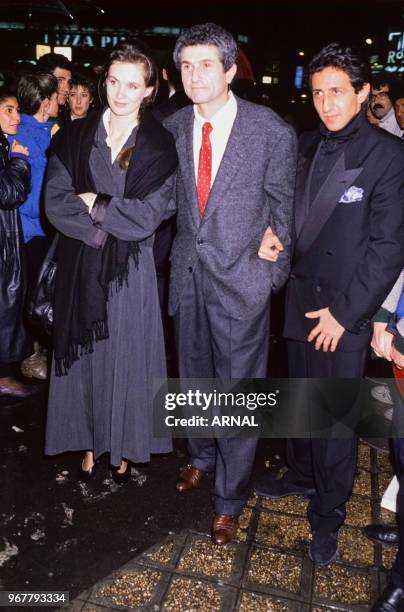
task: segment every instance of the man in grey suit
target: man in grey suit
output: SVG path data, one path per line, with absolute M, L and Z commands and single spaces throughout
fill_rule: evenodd
M 266 376 L 269 341 L 269 302 L 271 290 L 280 288 L 287 278 L 290 264 L 291 229 L 296 163 L 296 140 L 294 132 L 270 109 L 239 99 L 228 90 L 236 71 L 237 44 L 232 35 L 217 25 L 208 23 L 191 27 L 178 38 L 174 52 L 174 60 L 181 73 L 185 91 L 194 104 L 181 110 L 166 120 L 165 125 L 175 136 L 179 161 L 177 180 L 177 231 L 171 255 L 171 276 L 169 308 L 174 320 L 181 377 L 226 379 L 261 378 Z M 181 473 L 176 487 L 180 492 L 198 487 L 206 472 L 214 472 L 213 502 L 215 511 L 211 536 L 216 544 L 225 544 L 236 535 L 239 517 L 244 505 L 256 448 L 256 438 L 189 439 L 190 463 Z

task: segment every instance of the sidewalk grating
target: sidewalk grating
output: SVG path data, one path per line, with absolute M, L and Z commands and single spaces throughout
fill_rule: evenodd
M 361 533 L 361 528 L 373 520 L 380 520 L 385 523 L 394 522 L 394 514 L 380 508 L 380 497 L 392 476 L 391 463 L 386 455 L 361 444 L 359 448 L 357 473 L 353 494 L 347 506 L 347 520 L 339 535 L 339 549 L 337 561 L 326 567 L 315 568 L 307 555 L 307 546 L 310 540 L 310 529 L 306 518 L 307 500 L 300 497 L 290 497 L 274 500 L 251 497 L 241 518 L 238 539 L 226 547 L 217 547 L 211 543 L 210 534 L 187 530 L 169 536 L 135 558 L 77 597 L 68 609 L 72 612 L 119 610 L 150 612 L 355 612 L 367 610 L 386 584 L 396 551 L 395 547 L 382 547 L 367 540 Z

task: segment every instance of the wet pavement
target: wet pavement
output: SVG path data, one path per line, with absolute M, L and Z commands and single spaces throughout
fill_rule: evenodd
M 46 398 L 45 387 L 42 394 L 28 401 L 0 400 L 0 470 L 0 590 L 61 590 L 70 592 L 70 610 L 104 610 L 108 609 L 186 611 L 286 611 L 367 610 L 387 581 L 395 550 L 372 544 L 361 535 L 360 527 L 379 517 L 381 496 L 391 477 L 391 468 L 388 455 L 361 444 L 354 493 L 349 503 L 346 524 L 340 533 L 338 561 L 325 568 L 315 569 L 306 553 L 310 535 L 306 514 L 307 500 L 292 497 L 274 501 L 251 497 L 242 517 L 237 540 L 225 548 L 212 546 L 209 536 L 212 514 L 209 495 L 211 480 L 207 478 L 200 489 L 183 495 L 174 491 L 177 471 L 186 461 L 184 441 L 177 441 L 173 455 L 153 458 L 150 464 L 132 467 L 132 479 L 127 485 L 116 485 L 111 478 L 106 458 L 100 459 L 95 479 L 86 484 L 76 482 L 76 472 L 81 456 L 76 453 L 47 458 L 42 454 Z M 273 440 L 261 442 L 254 473 L 276 473 L 282 464 L 282 442 Z M 394 515 L 383 510 L 382 521 L 394 521 Z
M 314 612 L 367 610 L 387 583 L 388 573 L 395 555 L 395 547 L 383 547 L 373 544 L 361 534 L 361 528 L 373 519 L 394 522 L 394 515 L 384 510 L 380 517 L 380 496 L 391 476 L 391 468 L 387 455 L 362 444 L 359 449 L 358 468 L 353 495 L 349 503 L 345 526 L 340 531 L 338 560 L 327 567 L 315 568 L 306 553 L 311 534 L 306 517 L 307 499 L 294 497 L 274 501 L 252 496 L 243 514 L 237 540 L 227 547 L 218 547 L 211 544 L 208 529 L 183 529 L 178 533 L 172 534 L 115 571 L 79 596 L 72 604 L 71 610 L 135 610 L 194 611 L 284 612 L 291 611 Z

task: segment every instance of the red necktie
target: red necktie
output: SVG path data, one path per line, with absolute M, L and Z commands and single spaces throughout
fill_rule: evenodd
M 202 218 L 204 213 L 209 195 L 210 189 L 212 169 L 212 148 L 209 136 L 213 128 L 209 122 L 205 122 L 202 127 L 202 142 L 199 155 L 199 159 L 197 183 L 197 187 L 199 206 L 200 217 Z

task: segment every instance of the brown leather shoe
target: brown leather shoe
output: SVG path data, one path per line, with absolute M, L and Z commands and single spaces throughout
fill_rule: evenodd
M 199 486 L 205 474 L 205 472 L 189 464 L 184 468 L 180 472 L 179 478 L 176 484 L 176 489 L 181 492 L 184 492 Z
M 37 393 L 40 391 L 39 387 L 32 385 L 33 386 L 26 385 L 11 377 L 0 378 L 0 396 L 5 396 L 25 398 Z
M 238 515 L 215 514 L 214 517 L 212 527 L 212 539 L 215 544 L 220 545 L 224 545 L 231 541 L 231 540 L 235 538 L 238 530 Z

